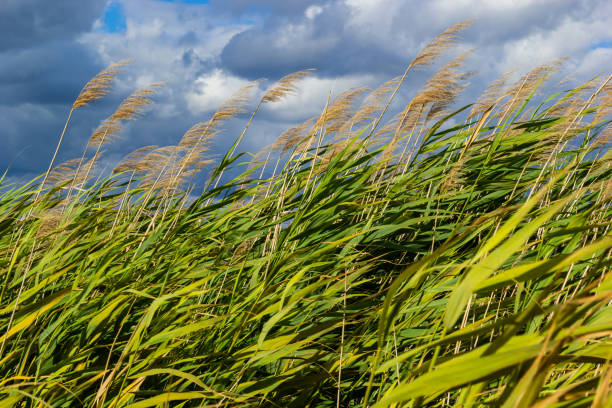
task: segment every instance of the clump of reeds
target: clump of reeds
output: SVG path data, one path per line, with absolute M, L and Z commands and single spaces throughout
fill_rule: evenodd
M 122 121 L 134 118 L 151 100 L 153 88 L 137 91 L 93 134 L 82 158 L 51 167 L 38 184 L 8 186 L 0 179 L 0 268 L 4 271 L 0 292 L 0 406 L 160 407 L 165 406 L 367 407 L 406 406 L 603 407 L 611 401 L 612 359 L 612 221 L 612 155 L 609 144 L 612 88 L 608 78 L 556 94 L 542 105 L 534 95 L 559 64 L 538 67 L 505 89 L 506 76 L 492 84 L 471 109 L 452 107 L 468 76 L 460 70 L 466 54 L 451 60 L 438 71 L 397 114 L 387 110 L 411 68 L 433 64 L 452 45 L 463 23 L 441 34 L 417 56 L 404 73 L 360 100 L 363 89 L 352 89 L 329 100 L 322 114 L 284 132 L 272 146 L 245 164 L 238 147 L 259 108 L 297 91 L 297 84 L 310 70 L 287 76 L 263 92 L 244 129 L 220 162 L 212 162 L 210 147 L 223 122 L 244 113 L 259 81 L 240 90 L 207 121 L 193 125 L 174 146 L 148 146 L 131 153 L 109 175 L 91 174 L 104 146 L 119 134 Z M 105 94 L 118 68 L 114 65 L 87 84 L 72 107 L 75 111 Z M 200 173 L 208 174 L 202 194 L 201 183 Z

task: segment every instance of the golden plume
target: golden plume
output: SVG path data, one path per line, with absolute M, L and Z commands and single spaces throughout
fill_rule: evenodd
M 129 63 L 132 60 L 124 60 L 111 65 L 96 75 L 96 76 L 86 83 L 71 108 L 75 110 L 85 106 L 94 101 L 108 94 L 111 83 L 122 67 Z
M 296 83 L 312 73 L 315 69 L 305 69 L 307 70 L 298 71 L 285 76 L 272 85 L 265 93 L 261 100 L 261 103 L 276 102 L 289 95 L 294 94 L 297 90 Z

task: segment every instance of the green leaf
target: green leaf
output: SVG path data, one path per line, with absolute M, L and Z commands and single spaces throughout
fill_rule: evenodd
M 390 392 L 384 395 L 382 399 L 372 407 L 384 407 L 419 397 L 426 397 L 431 398 L 439 394 L 467 384 L 473 383 L 493 375 L 498 375 L 506 370 L 516 366 L 535 357 L 542 347 L 539 343 L 541 337 L 533 335 L 517 336 L 492 355 L 483 355 L 487 347 L 483 346 L 475 350 L 460 356 L 440 365 L 433 370 L 407 383 L 402 383 Z

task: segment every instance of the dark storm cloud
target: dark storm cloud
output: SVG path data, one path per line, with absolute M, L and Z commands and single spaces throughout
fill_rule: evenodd
M 2 0 L 0 7 L 0 139 L 4 147 L 0 150 L 0 172 L 12 163 L 10 175 L 37 174 L 42 171 L 56 142 L 71 104 L 84 84 L 104 66 L 96 52 L 77 42 L 77 37 L 84 32 L 91 31 L 94 21 L 102 16 L 107 0 L 67 0 L 59 1 L 37 0 Z M 93 118 L 90 112 L 84 112 L 71 126 L 70 132 L 89 133 L 101 118 Z M 66 151 L 61 152 L 61 159 L 78 152 L 68 141 Z
M 0 52 L 18 48 L 25 48 L 38 45 L 42 42 L 46 42 L 61 39 L 69 39 L 82 32 L 89 30 L 93 22 L 103 11 L 107 2 L 106 0 L 64 0 L 60 1 L 38 0 L 2 0 L 0 7 L 0 25 L 3 35 L 0 36 Z
M 391 48 L 383 47 L 373 39 L 346 25 L 352 13 L 348 6 L 339 2 L 320 3 L 320 6 L 310 2 L 312 9 L 310 16 L 306 16 L 308 7 L 295 7 L 291 16 L 276 16 L 266 21 L 263 25 L 254 27 L 233 37 L 223 50 L 221 57 L 222 64 L 232 73 L 252 79 L 260 77 L 275 77 L 306 68 L 316 68 L 319 75 L 330 76 L 367 73 L 393 75 L 405 65 L 406 59 Z
M 3 0 L 0 10 L 0 25 L 1 29 L 0 42 L 0 105 L 14 105 L 23 103 L 36 104 L 68 104 L 75 98 L 78 91 L 101 67 L 96 53 L 75 41 L 76 36 L 91 29 L 94 22 L 104 11 L 106 0 L 93 0 L 89 1 L 77 0 L 51 1 L 43 0 Z
M 101 68 L 100 64 L 95 62 L 97 55 L 82 45 L 67 41 L 56 41 L 26 49 L 10 51 L 1 54 L 2 62 L 0 66 L 0 105 L 11 105 L 23 103 L 50 104 L 70 104 L 78 94 L 81 87 Z

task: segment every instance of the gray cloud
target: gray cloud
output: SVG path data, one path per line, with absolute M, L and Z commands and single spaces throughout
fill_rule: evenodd
M 305 9 L 311 6 L 328 2 L 329 0 L 240 0 L 212 0 L 210 4 L 218 12 L 236 15 L 253 14 L 266 14 L 274 16 L 289 16 L 302 15 Z
M 76 41 L 79 35 L 92 29 L 94 21 L 102 16 L 107 0 L 80 1 L 72 0 L 52 2 L 41 0 L 4 0 L 0 9 L 0 139 L 4 145 L 0 152 L 0 172 L 12 163 L 10 174 L 18 178 L 26 174 L 31 175 L 40 173 L 49 159 L 70 106 L 82 86 L 102 68 L 99 55 Z M 89 132 L 94 122 L 85 113 L 80 120 L 76 120 L 70 131 Z M 76 151 L 70 148 L 60 153 L 62 157 Z
M 0 52 L 13 49 L 36 46 L 41 43 L 61 39 L 70 39 L 82 32 L 89 30 L 94 20 L 99 18 L 108 0 L 64 0 L 60 1 L 30 0 L 3 0 L 0 9 L 0 25 L 3 35 L 0 36 Z
M 0 67 L 0 105 L 12 105 L 24 103 L 47 104 L 70 104 L 78 94 L 79 90 L 87 80 L 97 73 L 101 66 L 96 54 L 89 49 L 77 43 L 65 41 L 55 41 L 34 47 L 21 50 L 16 50 L 3 53 L 1 57 L 3 61 Z
M 222 51 L 221 58 L 222 64 L 235 74 L 253 78 L 269 73 L 277 75 L 315 65 L 323 75 L 342 75 L 367 72 L 391 75 L 399 72 L 431 38 L 446 28 L 462 20 L 477 19 L 462 35 L 465 45 L 475 48 L 477 58 L 486 56 L 497 65 L 504 62 L 505 55 L 512 55 L 514 64 L 541 63 L 546 61 L 534 61 L 531 55 L 541 48 L 540 56 L 554 58 L 569 53 L 578 58 L 588 52 L 591 44 L 583 38 L 587 34 L 593 42 L 610 37 L 607 29 L 612 13 L 610 4 L 602 1 L 549 0 L 531 1 L 497 1 L 493 2 L 436 0 L 424 3 L 416 1 L 383 1 L 348 0 L 320 3 L 320 13 L 309 19 L 304 7 L 294 6 L 291 18 L 275 16 L 258 25 L 235 36 Z M 579 30 L 578 37 L 570 37 Z
M 312 67 L 318 70 L 319 75 L 334 76 L 362 73 L 373 73 L 391 75 L 398 72 L 405 64 L 407 60 L 397 50 L 380 44 L 369 36 L 360 34 L 359 30 L 347 25 L 350 20 L 351 8 L 341 3 L 329 3 L 315 9 L 310 14 L 303 11 L 299 16 L 295 15 L 293 19 L 275 18 L 261 26 L 256 26 L 233 37 L 221 54 L 221 61 L 224 67 L 238 75 L 250 78 L 271 76 L 276 77 L 299 70 Z

